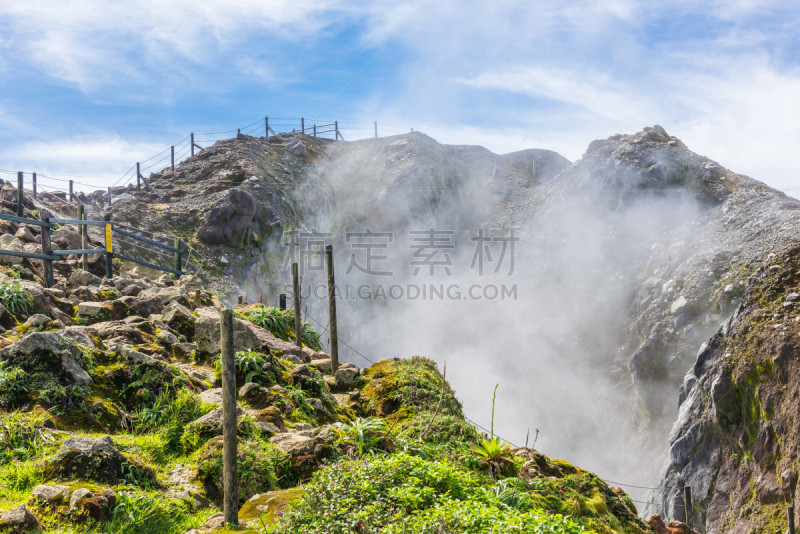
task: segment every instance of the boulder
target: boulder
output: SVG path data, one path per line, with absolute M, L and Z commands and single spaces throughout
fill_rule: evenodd
M 295 138 L 290 142 L 288 143 L 287 147 L 296 157 L 301 157 L 306 155 L 307 151 L 303 143 L 299 139 Z
M 0 248 L 7 250 L 23 252 L 24 250 L 24 246 L 22 242 L 11 234 L 0 235 Z M 19 264 L 22 262 L 22 258 L 18 256 L 4 255 L 0 255 L 0 262 L 7 264 Z
M 77 318 L 85 321 L 85 323 L 90 325 L 111 320 L 120 320 L 127 316 L 128 306 L 123 302 L 117 300 L 109 302 L 81 302 L 78 306 L 78 314 Z
M 299 358 L 305 358 L 300 347 L 276 338 L 268 331 L 255 325 L 248 321 L 234 317 L 234 344 L 237 349 L 269 350 L 271 352 L 286 355 L 292 355 Z M 194 340 L 197 344 L 197 350 L 209 354 L 216 354 L 220 352 L 220 327 L 219 312 L 212 308 L 201 308 L 197 310 L 199 316 L 195 324 Z
M 68 438 L 63 443 L 63 448 L 55 458 L 49 462 L 48 467 L 51 475 L 64 479 L 79 479 L 114 485 L 127 483 L 138 485 L 144 485 L 155 483 L 154 471 L 137 460 L 128 458 L 113 446 L 113 442 L 109 436 L 98 438 Z
M 6 329 L 12 329 L 16 327 L 17 323 L 16 319 L 10 311 L 8 311 L 0 302 L 0 326 Z
M 15 237 L 24 243 L 35 243 L 35 236 L 31 230 L 31 228 L 27 226 L 20 226 L 18 230 L 15 234 Z
M 42 532 L 43 528 L 38 518 L 23 505 L 17 507 L 7 511 L 0 516 L 0 529 L 16 533 L 19 532 Z
M 145 298 L 140 298 L 128 295 L 127 295 L 117 299 L 121 302 L 125 303 L 129 309 L 129 313 L 135 314 L 142 317 L 147 318 L 154 314 L 161 314 L 164 308 L 164 305 L 159 297 Z
M 177 358 L 190 358 L 193 351 L 195 351 L 197 347 L 195 343 L 176 343 L 172 345 L 173 356 Z
M 98 290 L 93 291 L 92 289 L 86 286 L 82 286 L 74 290 L 70 293 L 70 297 L 71 301 L 84 302 L 95 302 L 99 300 Z
M 332 364 L 331 359 L 312 359 L 308 364 L 316 367 L 321 371 L 330 373 Z
M 173 334 L 171 332 L 162 330 L 156 336 L 156 340 L 159 344 L 171 347 L 173 345 L 178 343 L 178 338 Z
M 69 279 L 69 283 L 70 287 L 99 286 L 102 282 L 101 278 L 91 273 L 79 268 L 73 272 Z
M 214 388 L 206 391 L 200 394 L 199 397 L 201 401 L 207 404 L 222 404 L 222 388 Z
M 8 362 L 13 365 L 18 365 L 32 373 L 38 372 L 33 369 L 45 365 L 50 373 L 56 376 L 61 385 L 85 385 L 91 383 L 92 379 L 83 367 L 79 364 L 77 359 L 81 352 L 74 342 L 56 332 L 35 332 L 27 335 L 13 344 L 0 351 L 0 361 Z
M 53 320 L 46 315 L 40 314 L 34 314 L 28 318 L 24 324 L 29 327 L 34 328 L 44 327 Z
M 281 432 L 286 432 L 287 430 L 286 426 L 279 409 L 273 405 L 260 411 L 254 420 L 259 423 L 264 423 L 273 425 Z
M 270 442 L 279 450 L 291 456 L 296 456 L 310 453 L 314 445 L 314 441 L 312 438 L 295 433 L 280 433 L 270 437 Z
M 205 222 L 198 231 L 198 238 L 206 244 L 225 244 L 232 247 L 247 244 L 254 231 L 254 223 L 259 222 L 261 210 L 258 209 L 258 204 L 254 197 L 244 190 L 239 188 L 231 188 L 224 197 L 214 204 L 207 217 Z
M 60 228 L 51 233 L 51 237 L 52 241 L 64 241 L 68 250 L 78 250 L 82 249 L 82 238 L 79 232 L 68 228 Z
M 105 521 L 110 520 L 117 501 L 116 495 L 112 489 L 106 489 L 97 495 L 87 489 L 82 488 L 75 491 L 70 498 L 70 507 L 78 510 L 81 515 L 86 516 L 96 521 Z
M 339 385 L 348 386 L 353 384 L 356 378 L 359 374 L 359 370 L 356 366 L 350 367 L 345 367 L 343 366 L 338 369 L 334 375 Z
M 252 527 L 272 526 L 282 514 L 282 513 L 291 502 L 299 498 L 306 492 L 305 488 L 295 488 L 271 491 L 266 493 L 253 495 L 239 510 L 238 517 L 240 523 Z
M 47 503 L 59 505 L 62 505 L 69 502 L 70 488 L 69 486 L 56 485 L 37 485 L 32 491 L 33 499 L 40 503 Z
M 80 500 L 84 498 L 89 498 L 95 496 L 89 489 L 85 488 L 80 488 L 73 492 L 70 497 L 69 504 L 70 508 L 74 508 L 76 503 Z
M 195 325 L 196 319 L 190 310 L 176 301 L 170 301 L 163 310 L 162 320 L 170 326 L 174 330 L 190 340 L 194 340 L 195 330 Z
M 270 392 L 265 388 L 254 383 L 247 383 L 240 388 L 238 393 L 240 399 L 247 401 L 250 406 L 256 409 L 260 409 L 267 406 L 267 401 L 270 396 Z

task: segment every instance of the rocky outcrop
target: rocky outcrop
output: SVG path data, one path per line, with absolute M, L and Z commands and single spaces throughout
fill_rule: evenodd
M 128 458 L 115 448 L 112 439 L 108 436 L 96 439 L 88 438 L 69 438 L 64 441 L 62 450 L 49 464 L 48 468 L 51 475 L 63 480 L 77 479 L 86 480 L 113 485 L 125 483 L 144 486 L 155 484 L 155 476 L 153 470 L 137 460 Z M 87 498 L 89 494 L 83 494 L 78 498 Z
M 660 484 L 664 489 L 653 492 L 650 499 L 657 504 L 650 509 L 674 517 L 683 515 L 683 485 L 690 486 L 693 500 L 698 507 L 694 513 L 694 524 L 703 525 L 706 533 L 783 531 L 786 527 L 785 508 L 800 497 L 794 460 L 800 452 L 800 426 L 796 414 L 800 408 L 800 311 L 792 295 L 800 289 L 800 248 L 794 247 L 780 252 L 768 259 L 748 281 L 740 306 L 712 338 L 703 344 L 681 387 L 679 416 L 670 434 L 669 460 L 664 469 Z
M 254 233 L 258 231 L 258 223 L 263 221 L 262 213 L 255 198 L 243 189 L 233 188 L 211 208 L 205 223 L 198 229 L 198 237 L 207 244 L 226 244 L 233 246 L 248 244 Z

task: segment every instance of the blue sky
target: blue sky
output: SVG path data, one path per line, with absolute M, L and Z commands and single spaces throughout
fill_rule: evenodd
M 445 143 L 479 144 L 499 153 L 534 147 L 549 148 L 577 160 L 592 140 L 659 123 L 697 152 L 799 197 L 800 95 L 800 4 L 767 0 L 742 0 L 643 2 L 633 0 L 577 1 L 341 1 L 174 0 L 170 3 L 141 0 L 67 0 L 60 2 L 3 2 L 0 12 L 0 169 L 32 171 L 100 186 L 111 185 L 131 167 L 195 132 L 218 132 L 248 125 L 269 116 L 280 129 L 299 127 L 300 116 L 312 122 L 339 120 L 347 140 L 372 135 L 372 121 L 378 120 L 380 135 L 420 130 Z

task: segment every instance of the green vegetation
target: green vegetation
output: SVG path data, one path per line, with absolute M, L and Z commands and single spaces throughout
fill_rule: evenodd
M 265 306 L 261 304 L 257 304 L 247 311 L 237 313 L 240 317 L 249 321 L 256 325 L 266 329 L 276 337 L 285 341 L 295 340 L 295 333 L 294 312 L 291 310 L 281 310 L 277 308 Z M 321 351 L 320 335 L 315 330 L 309 323 L 305 322 L 302 325 L 301 339 L 304 345 L 316 351 Z
M 365 418 L 357 417 L 352 423 L 348 424 L 338 422 L 332 425 L 332 430 L 338 435 L 340 443 L 353 445 L 357 448 L 359 456 L 363 456 L 365 453 L 374 449 L 382 442 L 384 442 L 384 447 L 391 447 L 392 439 L 389 428 L 384 420 L 379 418 L 373 417 Z
M 29 314 L 33 307 L 33 299 L 29 291 L 17 283 L 12 284 L 6 284 L 0 285 L 0 302 L 12 313 L 16 315 L 21 314 Z

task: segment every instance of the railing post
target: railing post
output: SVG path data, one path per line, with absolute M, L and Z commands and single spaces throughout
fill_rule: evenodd
M 191 138 L 190 140 L 191 152 L 191 156 L 195 155 L 194 154 L 194 149 L 195 145 L 194 140 L 194 133 L 192 133 L 190 134 Z
M 265 138 L 269 138 L 269 130 L 268 117 L 265 117 Z
M 292 263 L 293 289 L 294 314 L 295 322 L 295 338 L 297 346 L 302 347 L 302 338 L 301 305 L 300 285 L 298 269 L 298 263 Z
M 37 199 L 37 175 L 34 171 L 34 173 L 32 173 L 32 182 L 33 198 L 35 202 Z
M 303 135 L 305 131 L 304 122 L 304 118 L 301 118 L 301 132 Z
M 411 127 L 411 133 L 415 132 L 414 131 L 413 127 L 412 129 Z
M 331 347 L 330 351 L 331 359 L 331 374 L 335 374 L 338 369 L 338 335 L 336 309 L 333 252 L 332 245 L 327 245 L 325 249 L 326 262 L 327 266 L 328 282 L 329 318 Z
M 175 270 L 181 272 L 182 270 L 182 255 L 179 251 L 174 254 Z M 181 238 L 174 238 L 174 248 L 181 250 Z
M 175 147 L 173 146 L 171 146 L 171 170 L 174 175 L 175 169 Z
M 684 486 L 684 495 L 685 517 L 685 522 L 691 529 L 692 525 L 692 508 L 691 491 L 691 487 L 687 486 Z
M 43 282 L 46 287 L 52 287 L 54 284 L 54 280 L 52 260 L 46 259 L 42 259 L 43 277 Z M 51 235 L 49 226 L 41 226 L 41 234 L 42 240 L 41 242 L 42 254 L 47 255 L 52 255 Z M 49 214 L 47 210 L 41 208 L 40 213 L 40 220 L 44 222 L 49 222 Z
M 788 523 L 789 527 L 788 532 L 790 534 L 795 534 L 795 526 L 794 507 L 792 506 L 787 507 Z
M 73 185 L 73 180 L 69 180 L 68 191 L 69 189 L 69 195 L 68 193 L 69 198 L 69 202 L 71 202 L 74 200 Z
M 113 264 L 112 260 L 113 258 L 112 235 L 111 215 L 107 213 L 104 217 L 105 224 L 104 229 L 105 227 L 106 261 L 106 274 L 109 279 L 113 278 Z
M 111 206 L 112 202 L 112 187 L 108 187 L 108 203 L 109 207 Z
M 136 170 L 137 190 L 138 192 L 141 188 L 140 179 L 141 175 L 140 170 L 140 164 L 138 161 L 136 164 Z
M 376 139 L 378 136 L 378 132 L 377 121 L 375 121 L 374 124 L 374 135 Z
M 24 194 L 23 187 L 24 183 L 23 172 L 19 170 L 17 177 L 17 216 L 22 217 L 24 208 L 23 202 Z
M 316 125 L 313 125 L 313 136 L 316 137 L 317 137 L 317 129 Z
M 339 121 L 335 121 L 334 126 L 335 124 L 335 140 L 337 140 L 339 139 L 338 122 Z
M 195 302 L 198 308 L 202 306 L 202 301 L 201 296 L 200 289 L 196 289 L 195 294 Z
M 223 435 L 223 510 L 225 523 L 232 524 L 238 524 L 239 497 L 237 455 L 237 448 L 236 383 L 236 371 L 234 357 L 234 333 L 233 328 L 234 314 L 232 309 L 226 308 L 220 312 L 220 336 L 222 383 Z
M 280 294 L 279 297 L 279 309 L 282 310 L 286 310 L 286 294 Z
M 86 225 L 80 225 L 79 227 L 81 238 L 81 248 L 85 250 L 88 248 L 87 245 L 88 240 L 86 231 L 87 227 Z M 85 207 L 82 203 L 76 208 L 78 209 L 77 216 L 77 220 L 86 220 L 85 211 Z M 82 268 L 88 272 L 88 259 L 87 254 L 82 254 Z

